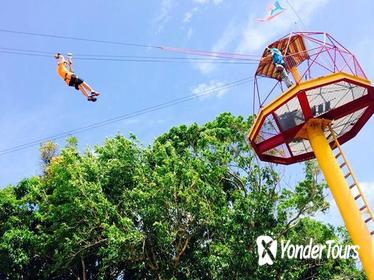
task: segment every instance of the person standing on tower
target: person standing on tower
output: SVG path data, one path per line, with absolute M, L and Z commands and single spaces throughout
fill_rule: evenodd
M 275 67 L 277 72 L 281 74 L 282 80 L 286 85 L 288 88 L 292 86 L 294 84 L 293 83 L 289 77 L 288 73 L 287 72 L 287 66 L 284 60 L 283 56 L 281 52 L 278 48 L 267 48 L 267 49 L 270 53 L 272 57 L 272 61 Z

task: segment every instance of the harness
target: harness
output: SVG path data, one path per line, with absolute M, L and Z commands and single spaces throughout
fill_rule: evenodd
M 67 82 L 65 81 L 69 80 L 68 73 L 65 73 L 65 76 L 64 81 Z

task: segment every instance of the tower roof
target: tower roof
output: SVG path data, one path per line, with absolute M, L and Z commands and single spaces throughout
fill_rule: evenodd
M 302 34 L 293 34 L 292 34 L 270 44 L 267 48 L 276 48 L 280 50 L 284 57 L 286 61 L 289 65 L 297 66 L 304 61 L 309 58 L 309 56 Z M 273 65 L 271 55 L 269 51 L 265 49 L 258 67 L 256 71 L 256 75 L 266 77 L 272 78 L 281 81 L 281 78 L 280 74 L 276 72 L 275 66 Z

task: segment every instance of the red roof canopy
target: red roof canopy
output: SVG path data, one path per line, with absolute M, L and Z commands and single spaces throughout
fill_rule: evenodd
M 292 34 L 287 37 L 277 41 L 273 43 L 268 46 L 270 48 L 276 48 L 280 50 L 285 58 L 285 62 L 290 66 L 296 66 L 304 61 L 310 57 L 306 49 L 305 43 L 303 37 L 299 34 Z M 272 62 L 271 53 L 266 49 L 265 49 L 260 63 L 256 71 L 256 76 L 262 76 L 272 78 L 281 81 L 281 77 L 279 73 L 277 73 L 275 67 Z

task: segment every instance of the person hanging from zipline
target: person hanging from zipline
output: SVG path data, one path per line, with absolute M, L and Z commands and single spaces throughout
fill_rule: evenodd
M 283 56 L 281 52 L 278 48 L 268 48 L 267 46 L 267 49 L 270 53 L 272 57 L 272 61 L 274 65 L 277 72 L 280 73 L 282 80 L 286 85 L 288 88 L 292 86 L 294 84 L 293 83 L 289 77 L 287 70 L 287 66 L 284 60 Z
M 67 62 L 64 57 L 61 53 L 56 53 L 55 56 L 58 65 L 57 67 L 57 71 L 59 75 L 64 81 L 68 86 L 75 87 L 75 89 L 81 91 L 81 93 L 85 96 L 86 96 L 88 101 L 94 102 L 98 99 L 95 97 L 100 95 L 100 94 L 92 89 L 86 82 L 81 79 L 75 74 L 74 73 L 72 65 L 72 54 L 68 54 Z

